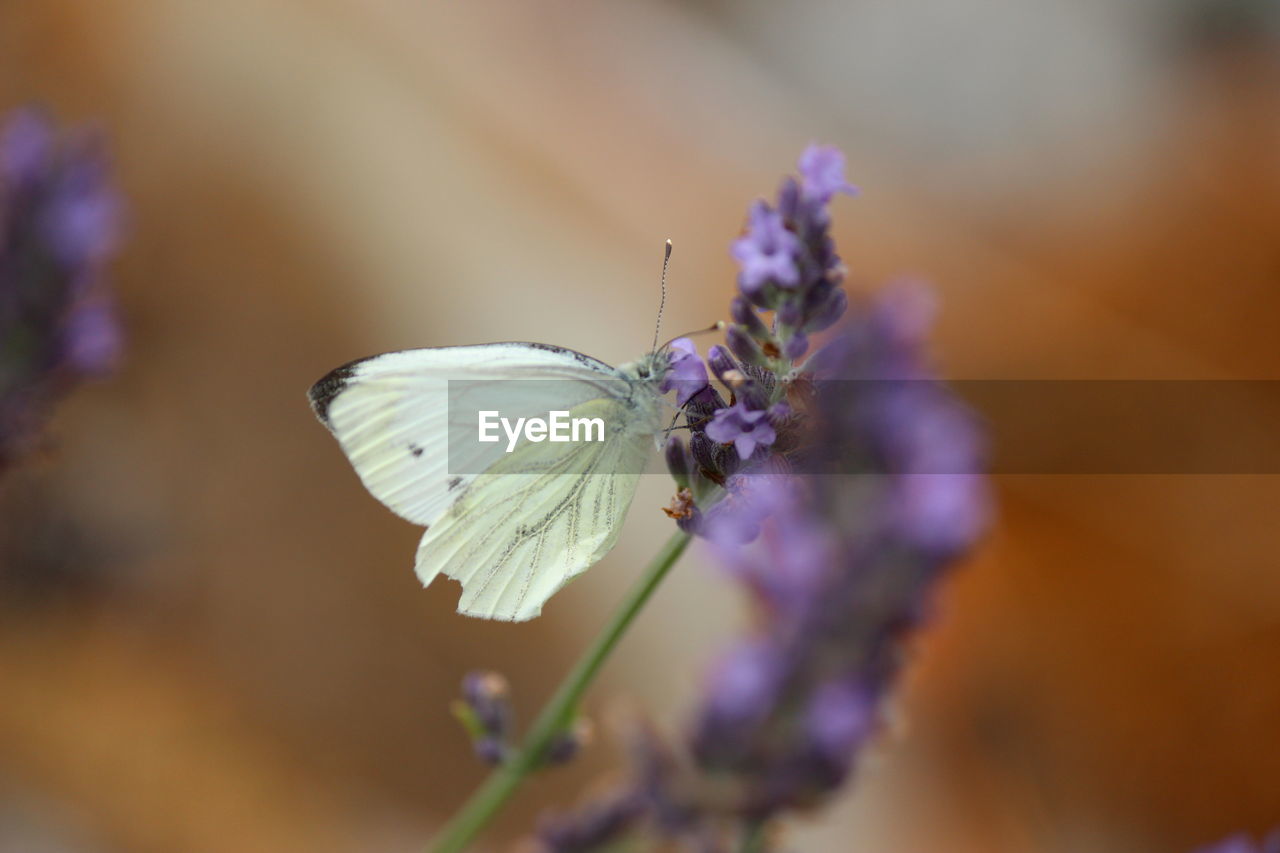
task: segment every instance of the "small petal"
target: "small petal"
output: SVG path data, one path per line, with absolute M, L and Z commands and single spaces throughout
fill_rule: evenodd
M 717 411 L 705 430 L 708 437 L 722 444 L 734 444 L 740 458 L 744 460 L 750 458 L 758 447 L 768 447 L 776 441 L 776 432 L 769 422 L 765 411 L 748 409 L 740 402 L 731 407 Z
M 859 190 L 844 179 L 845 159 L 843 153 L 834 146 L 811 145 L 802 153 L 798 164 L 802 179 L 802 189 L 806 196 L 826 202 L 837 193 L 856 194 Z
M 696 346 L 687 338 L 680 338 L 670 343 L 671 358 L 669 370 L 664 376 L 659 389 L 663 394 L 675 389 L 677 393 L 677 405 L 683 407 L 693 397 L 708 387 L 709 383 L 706 367 L 697 353 Z

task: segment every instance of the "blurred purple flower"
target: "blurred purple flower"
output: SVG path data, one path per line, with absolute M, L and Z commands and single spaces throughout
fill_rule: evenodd
M 741 266 L 739 283 L 745 293 L 753 294 L 771 282 L 783 287 L 790 287 L 798 284 L 799 276 L 796 255 L 800 242 L 787 228 L 781 216 L 764 201 L 757 201 L 750 210 L 747 233 L 733 243 L 731 253 Z
M 877 703 L 879 698 L 874 691 L 866 689 L 851 681 L 836 679 L 820 686 L 815 690 L 804 714 L 804 725 L 812 744 L 832 766 L 842 766 L 874 729 L 878 714 Z
M 932 381 L 920 347 L 906 347 L 900 324 L 915 322 L 903 303 L 890 300 L 860 308 L 824 360 L 830 371 L 813 389 L 807 455 L 792 462 L 815 475 L 739 473 L 727 482 L 727 496 L 708 513 L 704 533 L 727 568 L 744 583 L 760 615 L 757 628 L 723 659 L 745 666 L 765 647 L 772 654 L 760 677 L 781 688 L 756 694 L 756 706 L 735 708 L 739 718 L 756 722 L 729 726 L 722 713 L 722 663 L 707 680 L 704 704 L 695 718 L 690 746 L 705 774 L 734 777 L 742 792 L 741 813 L 758 817 L 811 804 L 837 788 L 848 775 L 859 748 L 875 731 L 880 706 L 892 689 L 901 659 L 899 648 L 903 631 L 918 626 L 939 573 L 980 535 L 987 511 L 980 436 L 959 404 L 941 384 Z M 917 377 L 917 381 L 878 381 L 884 369 Z M 935 473 L 930 466 L 943 464 L 963 473 Z
M 837 193 L 856 194 L 859 190 L 845 180 L 845 157 L 839 149 L 833 146 L 810 145 L 801 155 L 798 165 L 802 178 L 802 188 L 805 195 L 824 203 L 828 201 Z
M 82 134 L 60 142 L 45 115 L 26 108 L 9 115 L 0 134 L 0 469 L 29 446 L 53 403 L 82 378 L 105 374 L 115 366 L 121 347 L 121 334 L 112 298 L 103 280 L 103 271 L 118 239 L 122 203 L 111 187 L 103 151 L 97 141 Z
M 621 790 L 604 797 L 590 801 L 577 811 L 559 814 L 548 814 L 540 818 L 538 827 L 528 848 L 539 853 L 587 853 L 607 847 L 620 835 L 630 829 L 634 821 L 645 815 L 649 805 L 641 794 L 628 790 Z
M 740 644 L 723 657 L 711 674 L 707 686 L 707 724 L 710 735 L 715 736 L 733 728 L 736 724 L 753 719 L 776 698 L 776 693 L 785 674 L 785 667 L 781 651 L 765 639 Z
M 6 122 L 0 142 L 0 167 L 10 187 L 19 188 L 38 181 L 49 167 L 55 145 L 52 129 L 43 115 L 32 109 L 22 109 L 11 113 Z
M 981 536 L 988 514 L 981 434 L 973 419 L 932 372 L 924 351 L 933 304 L 922 291 L 894 287 L 872 302 L 852 302 L 841 286 L 844 273 L 829 234 L 828 204 L 836 193 L 852 193 L 838 150 L 811 146 L 800 159 L 801 181 L 785 179 L 775 202 L 752 205 L 747 233 L 732 246 L 742 270 L 724 345 L 708 349 L 706 365 L 730 397 L 711 386 L 683 398 L 688 440 L 670 439 L 664 454 L 679 490 L 667 513 L 710 542 L 711 551 L 746 592 L 756 614 L 752 630 L 727 649 L 709 671 L 682 749 L 666 751 L 651 737 L 636 762 L 643 767 L 626 795 L 587 808 L 538 834 L 546 851 L 596 851 L 639 832 L 684 843 L 691 850 L 735 849 L 745 831 L 789 810 L 813 806 L 838 789 L 850 775 L 862 747 L 877 733 L 881 712 L 901 670 L 903 637 L 924 620 L 939 576 Z M 680 366 L 696 352 L 681 345 L 672 369 L 705 383 L 704 364 Z M 812 335 L 844 318 L 838 334 L 805 360 Z

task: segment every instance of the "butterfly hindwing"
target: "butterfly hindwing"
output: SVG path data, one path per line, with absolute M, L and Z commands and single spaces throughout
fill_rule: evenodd
M 537 616 L 546 600 L 572 578 L 590 566 L 613 546 L 638 482 L 652 434 L 636 430 L 636 414 L 625 401 L 598 398 L 572 410 L 574 416 L 600 417 L 617 428 L 601 442 L 563 444 L 527 443 L 474 480 L 456 504 L 424 534 L 418 551 L 417 571 L 425 584 L 441 573 L 460 581 L 464 587 L 458 610 L 472 616 L 519 621 Z

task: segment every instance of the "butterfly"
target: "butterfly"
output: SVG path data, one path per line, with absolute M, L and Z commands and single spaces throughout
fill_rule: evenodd
M 665 409 L 663 382 L 669 371 L 671 354 L 667 345 L 617 368 L 571 349 L 536 343 L 494 343 L 393 352 L 353 362 L 331 371 L 310 389 L 308 397 L 318 418 L 333 433 L 366 488 L 395 514 L 427 528 L 417 549 L 415 569 L 425 587 L 441 574 L 462 582 L 458 612 L 487 619 L 522 621 L 538 616 L 545 602 L 571 579 L 591 566 L 614 546 L 648 456 L 662 434 Z M 513 421 L 555 411 L 604 425 L 598 440 L 541 441 L 528 434 L 512 451 L 506 441 L 480 444 L 475 417 L 489 405 Z

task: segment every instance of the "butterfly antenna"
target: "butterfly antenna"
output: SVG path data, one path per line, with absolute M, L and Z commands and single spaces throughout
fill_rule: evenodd
M 665 243 L 664 259 L 663 263 L 661 279 L 661 291 L 660 304 L 656 323 L 653 347 L 653 352 L 656 352 L 658 348 L 658 342 L 667 293 L 667 273 L 672 250 L 672 242 L 668 238 Z

